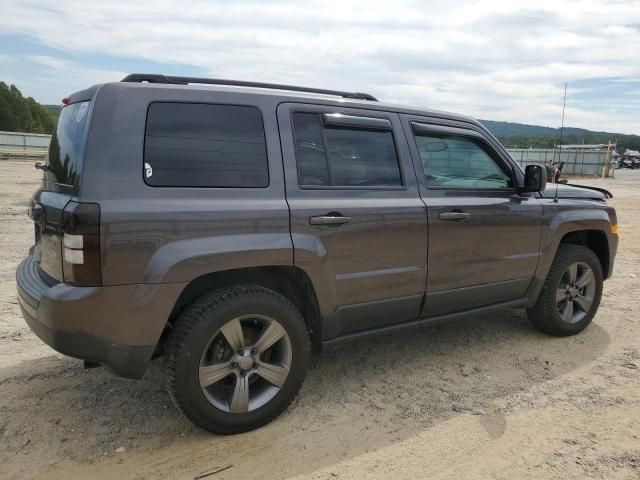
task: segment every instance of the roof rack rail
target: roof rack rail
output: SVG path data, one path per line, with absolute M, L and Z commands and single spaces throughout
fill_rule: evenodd
M 282 90 L 340 96 L 345 98 L 374 101 L 378 100 L 370 94 L 358 92 L 348 92 L 287 85 L 245 81 L 176 76 L 168 76 L 156 74 L 131 74 L 123 78 L 121 82 L 139 82 L 186 85 L 191 83 L 216 85 L 239 86 Z

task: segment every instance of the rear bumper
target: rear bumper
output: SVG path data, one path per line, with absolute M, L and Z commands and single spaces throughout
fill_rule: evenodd
M 64 283 L 48 284 L 40 276 L 33 256 L 29 255 L 21 263 L 16 272 L 18 298 L 25 321 L 38 337 L 60 353 L 76 358 L 100 363 L 119 376 L 130 378 L 141 378 L 147 368 L 172 307 L 181 289 L 182 285 L 130 285 L 103 287 L 75 287 Z
M 41 323 L 24 308 L 20 301 L 24 318 L 31 329 L 39 338 L 55 350 L 67 356 L 100 363 L 118 376 L 137 379 L 142 377 L 149 363 L 154 350 L 154 346 L 139 347 L 113 344 L 83 332 L 58 330 L 46 326 Z

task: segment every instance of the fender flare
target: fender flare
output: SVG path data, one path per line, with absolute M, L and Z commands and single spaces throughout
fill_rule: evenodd
M 165 244 L 154 253 L 147 265 L 140 282 L 146 284 L 163 283 L 187 282 L 206 274 L 242 268 L 281 265 L 293 265 L 293 249 L 290 234 L 286 233 L 257 233 L 183 239 Z
M 528 291 L 529 307 L 534 305 L 543 287 L 552 263 L 563 238 L 568 234 L 581 231 L 602 231 L 605 235 L 609 244 L 611 223 L 607 210 L 576 208 L 555 213 L 545 230 L 541 240 L 539 260 L 534 277 Z

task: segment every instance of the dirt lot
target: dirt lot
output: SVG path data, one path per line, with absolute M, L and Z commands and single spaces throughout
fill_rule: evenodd
M 14 270 L 32 242 L 34 229 L 25 214 L 27 202 L 40 176 L 30 163 L 2 162 L 0 189 L 0 478 L 115 478 L 191 479 L 210 473 L 206 478 L 224 479 L 335 478 L 505 478 L 564 479 L 582 477 L 613 479 L 640 479 L 640 172 L 618 171 L 616 179 L 582 181 L 613 190 L 621 228 L 621 241 L 614 277 L 606 283 L 602 305 L 593 325 L 576 338 L 549 338 L 531 328 L 523 312 L 515 310 L 373 339 L 345 346 L 318 359 L 298 399 L 282 417 L 259 431 L 231 437 L 215 437 L 195 429 L 174 409 L 163 388 L 162 360 L 156 362 L 141 382 L 118 379 L 102 369 L 83 370 L 81 362 L 57 354 L 31 333 L 21 318 L 15 292 Z

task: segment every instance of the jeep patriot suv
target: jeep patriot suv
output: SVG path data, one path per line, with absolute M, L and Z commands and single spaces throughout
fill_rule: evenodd
M 598 309 L 604 280 L 611 275 L 618 241 L 616 215 L 605 190 L 554 184 L 545 190 L 546 172 L 542 166 L 519 167 L 492 134 L 478 122 L 465 116 L 385 104 L 366 94 L 247 82 L 135 74 L 119 82 L 94 86 L 65 99 L 47 163 L 36 166 L 44 171 L 42 184 L 32 197 L 29 212 L 35 226 L 35 244 L 17 269 L 18 300 L 27 323 L 42 340 L 61 353 L 85 360 L 87 366 L 103 365 L 119 376 L 140 379 L 154 357 L 165 356 L 169 392 L 187 418 L 208 431 L 226 434 L 255 429 L 281 414 L 303 384 L 311 354 L 337 342 L 497 309 L 523 307 L 534 325 L 552 336 L 574 335 L 586 328 Z

